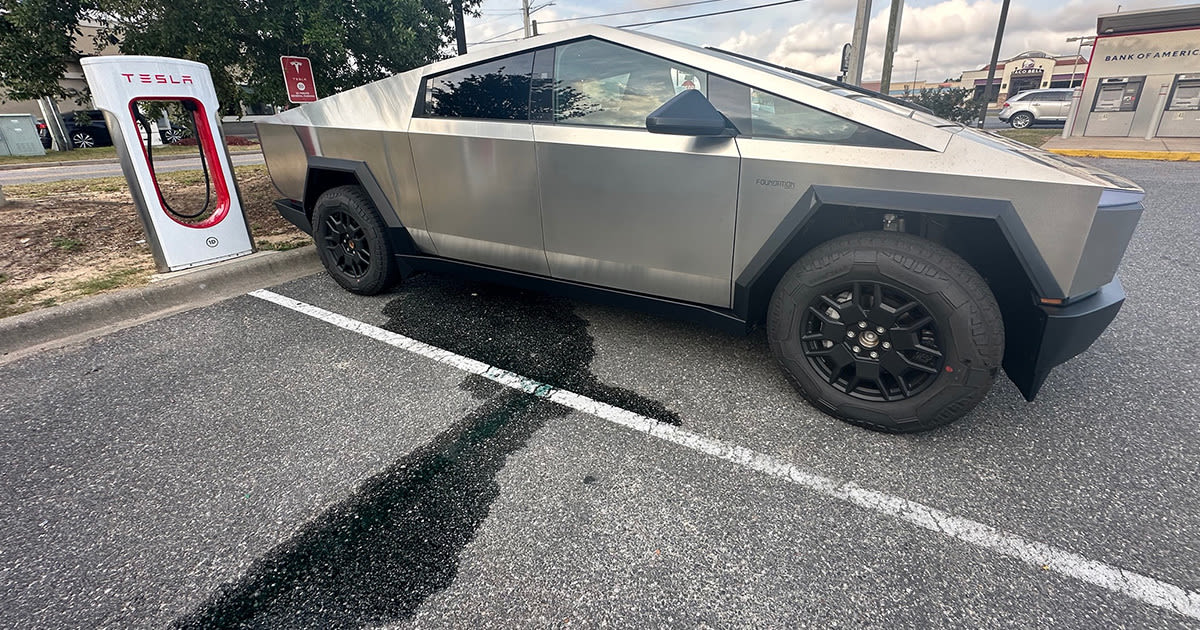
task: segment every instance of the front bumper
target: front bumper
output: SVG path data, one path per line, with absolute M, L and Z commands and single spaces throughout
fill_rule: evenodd
M 1005 327 L 1009 338 L 1004 364 L 1005 371 L 1028 401 L 1034 399 L 1051 370 L 1088 349 L 1114 319 L 1125 299 L 1125 293 L 1119 280 L 1115 276 L 1111 282 L 1103 286 L 1095 293 L 1079 301 L 1063 306 L 1039 306 L 1016 327 Z

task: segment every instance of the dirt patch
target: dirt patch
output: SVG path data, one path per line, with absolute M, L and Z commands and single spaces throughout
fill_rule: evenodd
M 154 272 L 154 263 L 124 178 L 101 178 L 39 184 L 5 186 L 3 191 L 9 203 L 0 208 L 0 251 L 5 252 L 0 262 L 0 317 L 6 316 L 108 290 L 146 284 Z M 260 249 L 285 249 L 309 243 L 311 239 L 278 215 L 271 202 L 278 197 L 263 166 L 236 167 L 235 171 L 254 240 Z M 171 197 L 204 198 L 204 182 L 200 171 L 163 174 L 163 187 L 171 187 Z

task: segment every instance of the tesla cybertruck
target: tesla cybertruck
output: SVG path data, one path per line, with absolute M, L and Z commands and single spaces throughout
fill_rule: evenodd
M 799 393 L 824 413 L 873 429 L 901 432 L 929 429 L 962 417 L 984 397 L 1001 367 L 1027 399 L 1033 399 L 1052 368 L 1087 349 L 1111 321 L 1126 297 L 1115 273 L 1141 213 L 1142 189 L 1112 174 L 943 119 L 896 99 L 742 56 L 607 27 L 586 26 L 444 60 L 280 113 L 257 126 L 281 214 L 312 236 L 329 275 L 352 293 L 374 294 L 418 271 L 438 271 L 634 307 L 739 331 L 765 325 L 772 352 Z

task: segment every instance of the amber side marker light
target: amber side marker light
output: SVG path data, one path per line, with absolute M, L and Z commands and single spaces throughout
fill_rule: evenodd
M 1061 298 L 1040 298 L 1040 303 L 1047 305 L 1062 305 L 1065 300 Z

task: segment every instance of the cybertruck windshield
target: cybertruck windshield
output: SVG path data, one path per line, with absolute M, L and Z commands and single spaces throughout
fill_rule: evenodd
M 937 127 L 963 127 L 964 125 L 935 116 L 931 110 L 908 101 L 804 71 L 776 64 L 749 56 L 713 47 L 706 47 L 706 50 L 732 58 L 745 63 L 753 64 L 764 70 L 776 75 L 788 78 L 842 97 L 848 98 Z

